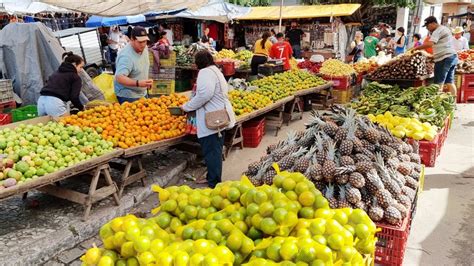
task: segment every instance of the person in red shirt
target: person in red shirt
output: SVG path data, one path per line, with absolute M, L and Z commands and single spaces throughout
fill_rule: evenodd
M 292 48 L 289 42 L 285 41 L 284 36 L 281 32 L 276 35 L 278 42 L 272 45 L 270 52 L 270 58 L 279 59 L 283 59 L 284 61 L 284 69 L 289 71 L 290 67 L 290 60 L 292 56 L 293 52 Z

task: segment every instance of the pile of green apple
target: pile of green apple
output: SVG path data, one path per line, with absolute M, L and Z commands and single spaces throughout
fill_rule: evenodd
M 52 122 L 46 124 L 28 125 L 23 124 L 13 129 L 7 128 L 0 131 L 0 190 L 8 187 L 15 186 L 53 172 L 75 165 L 82 161 L 97 157 L 105 154 L 113 149 L 113 143 L 105 140 L 97 133 L 93 130 L 89 128 L 82 129 L 77 126 L 66 126 L 60 123 Z

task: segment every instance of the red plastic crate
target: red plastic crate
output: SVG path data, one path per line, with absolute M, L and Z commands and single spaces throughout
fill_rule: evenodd
M 10 101 L 8 102 L 0 103 L 0 112 L 2 112 L 6 109 L 15 109 L 16 107 L 16 102 L 14 101 Z
M 339 77 L 323 76 L 323 79 L 328 81 L 332 81 L 334 83 L 333 88 L 333 89 L 340 90 L 347 90 L 351 85 L 351 77 Z
M 459 92 L 458 93 L 458 102 L 461 103 L 466 103 L 474 101 L 474 74 L 464 74 L 461 79 L 462 79 L 460 88 L 458 88 Z
M 235 74 L 235 66 L 234 62 L 218 62 L 216 63 L 222 67 L 222 71 L 224 76 L 231 76 Z
M 251 121 L 243 124 L 243 133 L 242 131 L 243 137 L 243 144 L 245 147 L 249 147 L 253 148 L 258 147 L 265 133 L 265 118 L 260 119 L 255 121 Z
M 442 133 L 440 133 L 431 141 L 419 141 L 419 152 L 421 159 L 422 163 L 427 167 L 434 167 L 436 162 L 436 160 L 440 152 L 441 147 Z
M 381 231 L 376 233 L 377 240 L 375 254 L 375 263 L 385 265 L 402 265 L 405 251 L 411 226 L 411 219 L 410 214 L 405 218 L 400 226 L 395 226 L 384 224 L 376 223 L 377 227 L 382 229 Z
M 1 114 L 0 112 L 0 125 L 4 125 L 9 124 L 12 122 L 12 118 L 11 114 Z

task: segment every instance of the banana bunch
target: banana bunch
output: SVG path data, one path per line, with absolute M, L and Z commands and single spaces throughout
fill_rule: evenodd
M 323 63 L 321 69 L 320 68 L 320 73 L 327 76 L 336 77 L 341 77 L 350 76 L 356 72 L 352 66 L 341 61 L 336 59 L 329 59 Z

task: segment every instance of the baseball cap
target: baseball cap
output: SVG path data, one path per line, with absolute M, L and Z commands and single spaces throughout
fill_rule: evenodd
M 437 19 L 435 18 L 437 17 L 431 16 L 427 17 L 424 21 L 425 22 L 423 26 L 424 27 L 426 27 L 428 24 L 433 23 L 438 23 Z
M 147 32 L 144 27 L 139 26 L 135 26 L 132 30 L 131 34 L 132 38 L 134 38 L 141 42 L 144 41 L 149 41 L 149 38 Z

